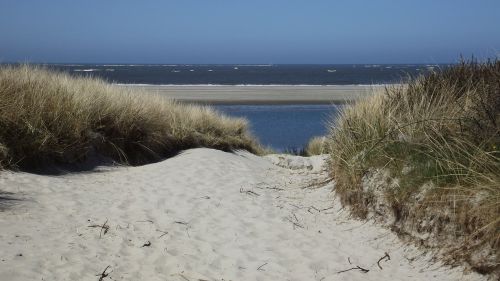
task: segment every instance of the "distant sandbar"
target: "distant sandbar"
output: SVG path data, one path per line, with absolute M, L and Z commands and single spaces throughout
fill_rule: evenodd
M 120 84 L 119 87 L 130 87 L 137 88 L 171 98 L 179 101 L 206 104 L 340 104 L 348 102 L 371 95 L 376 91 L 384 88 L 387 85 L 340 85 L 318 86 L 300 85 L 296 86 L 266 85 L 231 86 L 219 85 L 136 85 L 132 84 L 128 85 Z

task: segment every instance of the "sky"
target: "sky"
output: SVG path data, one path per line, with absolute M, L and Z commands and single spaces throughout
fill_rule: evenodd
M 456 62 L 461 55 L 468 58 L 473 55 L 481 59 L 500 57 L 500 0 L 494 0 L 324 0 L 111 0 L 0 0 L 0 62 L 79 63 L 221 63 L 323 64 L 380 63 L 445 63 Z

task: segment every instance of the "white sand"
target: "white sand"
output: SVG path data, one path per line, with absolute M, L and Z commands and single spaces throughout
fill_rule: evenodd
M 139 167 L 104 167 L 95 172 L 52 176 L 44 176 L 25 173 L 0 172 L 0 190 L 11 192 L 25 199 L 0 212 L 0 280 L 98 280 L 101 272 L 109 265 L 108 276 L 102 280 L 372 280 L 481 280 L 481 276 L 475 274 L 463 275 L 462 268 L 451 269 L 429 261 L 429 257 L 413 247 L 404 244 L 388 230 L 366 222 L 350 219 L 332 193 L 333 184 L 329 183 L 315 189 L 306 186 L 326 180 L 328 175 L 323 169 L 324 159 L 319 156 L 311 158 L 277 156 L 259 157 L 244 152 L 232 154 L 208 149 L 194 149 L 162 162 Z M 110 227 L 108 232 L 100 237 L 100 229 L 88 226 L 106 222 Z M 366 273 L 356 270 L 341 273 L 336 272 L 358 266 L 370 270 Z M 380 263 L 382 270 L 376 264 L 385 252 L 389 253 L 391 259 Z M 142 247 L 148 240 L 152 245 Z
M 206 103 L 213 104 L 320 104 L 343 103 L 371 95 L 376 91 L 383 89 L 386 85 L 341 85 L 319 86 L 221 86 L 191 85 L 193 86 L 145 85 L 119 85 L 122 87 L 128 87 L 137 88 L 145 91 L 181 101 Z

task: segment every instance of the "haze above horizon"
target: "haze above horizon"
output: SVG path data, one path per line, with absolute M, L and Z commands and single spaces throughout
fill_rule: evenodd
M 46 1 L 14 1 L 0 0 L 0 62 L 69 63 L 184 64 L 345 64 L 454 63 L 462 55 L 467 58 L 474 54 L 478 59 L 500 57 L 500 1 L 486 0 L 479 1 L 451 0 L 433 1 L 429 0 L 417 1 L 329 1 L 325 0 L 309 1 L 291 0 L 221 1 L 199 1 L 191 0 L 175 1 L 91 0 L 78 2 L 58 0 Z

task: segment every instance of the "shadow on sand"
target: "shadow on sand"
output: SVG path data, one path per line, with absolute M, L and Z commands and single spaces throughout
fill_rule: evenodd
M 128 163 L 125 161 L 120 162 L 104 156 L 96 154 L 89 157 L 85 160 L 81 162 L 69 163 L 42 163 L 44 164 L 36 163 L 33 165 L 24 165 L 16 168 L 20 171 L 39 175 L 58 176 L 67 174 L 84 173 L 97 173 L 109 171 L 109 168 L 128 166 L 128 167 L 139 166 L 156 163 L 179 155 L 184 151 L 176 151 L 163 156 L 156 156 L 146 160 L 140 161 L 134 161 L 138 163 Z
M 0 211 L 3 211 L 10 207 L 11 207 L 20 201 L 22 200 L 19 198 L 14 197 L 14 193 L 2 191 L 0 189 Z
M 106 167 L 123 166 L 123 165 L 116 162 L 109 158 L 99 155 L 93 155 L 82 162 L 68 163 L 58 163 L 49 161 L 45 162 L 24 163 L 23 165 L 18 166 L 16 170 L 19 171 L 38 175 L 57 176 L 75 173 L 89 173 L 102 172 Z

